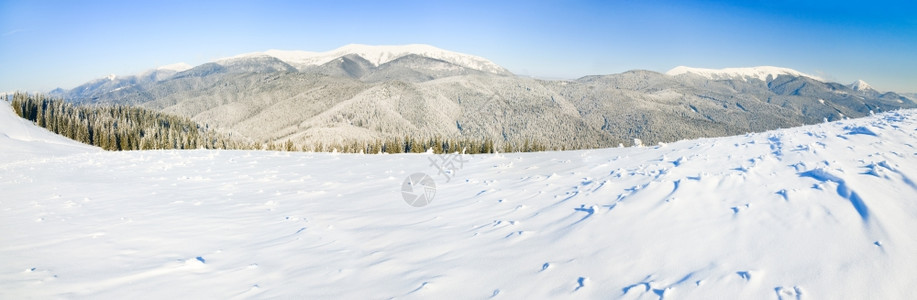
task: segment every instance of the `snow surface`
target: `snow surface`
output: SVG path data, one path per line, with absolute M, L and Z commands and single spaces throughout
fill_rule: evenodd
M 431 154 L 372 155 L 211 150 L 108 152 L 64 142 L 16 119 L 5 105 L 0 114 L 0 231 L 0 298 L 220 298 L 434 298 L 530 298 L 857 299 L 915 299 L 917 282 L 917 110 L 890 112 L 871 117 L 742 136 L 686 141 L 653 147 L 467 156 L 447 180 L 431 163 L 444 157 Z M 420 208 L 406 205 L 400 192 L 404 178 L 419 172 L 430 174 L 437 186 L 433 203 Z M 41 150 L 26 159 L 16 154 Z
M 676 76 L 684 74 L 696 74 L 711 79 L 719 80 L 720 79 L 741 79 L 745 80 L 752 78 L 767 82 L 769 77 L 772 79 L 782 75 L 788 75 L 802 77 L 808 77 L 816 80 L 825 81 L 821 78 L 800 72 L 792 69 L 779 67 L 767 66 L 763 66 L 744 68 L 705 69 L 701 68 L 694 68 L 683 66 L 678 66 L 666 72 L 667 75 Z
M 321 52 L 274 50 L 244 54 L 228 58 L 217 60 L 218 63 L 242 58 L 262 56 L 271 56 L 295 66 L 308 66 L 321 65 L 350 54 L 358 55 L 376 66 L 382 65 L 398 58 L 413 54 L 445 61 L 458 65 L 481 71 L 495 73 L 509 73 L 506 69 L 486 59 L 476 56 L 449 51 L 423 44 L 369 46 L 371 45 L 350 44 L 331 51 Z

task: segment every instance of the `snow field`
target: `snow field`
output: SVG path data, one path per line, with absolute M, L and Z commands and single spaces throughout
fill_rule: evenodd
M 470 156 L 449 182 L 430 165 L 429 154 L 369 155 L 211 150 L 106 152 L 62 140 L 42 129 L 19 124 L 4 105 L 0 123 L 0 298 L 413 298 L 599 298 L 654 299 L 660 298 L 827 299 L 848 298 L 897 299 L 914 298 L 917 281 L 917 167 L 917 127 L 915 111 L 890 112 L 866 118 L 741 136 L 685 141 L 652 147 Z M 419 171 L 436 179 L 436 195 L 431 204 L 419 208 L 406 205 L 400 193 L 404 178 Z

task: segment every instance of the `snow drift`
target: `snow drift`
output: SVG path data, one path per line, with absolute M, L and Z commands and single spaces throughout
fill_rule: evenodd
M 432 154 L 366 155 L 232 151 L 162 151 L 102 152 L 44 136 L 40 147 L 27 137 L 41 130 L 23 124 L 4 107 L 0 116 L 3 150 L 0 157 L 0 298 L 169 298 L 571 298 L 740 298 L 744 299 L 851 298 L 896 299 L 913 298 L 917 275 L 917 167 L 917 116 L 913 110 L 884 113 L 872 117 L 734 137 L 685 141 L 654 147 L 468 156 L 450 172 L 439 173 L 435 162 L 443 158 Z M 407 205 L 400 194 L 404 178 L 419 171 L 434 178 L 437 190 L 431 204 L 419 208 Z

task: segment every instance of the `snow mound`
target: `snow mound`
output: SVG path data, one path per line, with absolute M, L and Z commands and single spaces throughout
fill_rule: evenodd
M 728 79 L 739 79 L 746 80 L 750 78 L 756 79 L 767 82 L 769 79 L 773 79 L 781 75 L 787 75 L 801 77 L 806 77 L 821 81 L 825 81 L 823 79 L 791 69 L 771 66 L 763 66 L 744 68 L 705 69 L 701 68 L 694 68 L 683 66 L 678 66 L 666 72 L 667 75 L 676 76 L 686 74 L 693 74 L 715 80 Z
M 476 56 L 449 51 L 423 44 L 373 46 L 357 44 L 350 44 L 331 51 L 321 52 L 277 50 L 270 50 L 262 52 L 249 53 L 218 60 L 220 62 L 242 58 L 262 56 L 271 56 L 295 66 L 311 66 L 324 64 L 341 57 L 352 54 L 358 55 L 376 66 L 387 63 L 401 57 L 412 54 L 446 61 L 458 65 L 481 71 L 500 74 L 509 73 L 506 69 L 486 59 Z
M 917 280 L 917 204 L 917 110 L 882 113 L 865 118 L 731 137 L 684 141 L 651 147 L 537 153 L 460 156 L 425 154 L 374 155 L 201 150 L 175 151 L 96 152 L 0 164 L 0 262 L 0 298 L 304 298 L 480 298 L 541 299 L 545 298 L 838 299 L 911 299 Z M 417 173 L 429 174 L 435 193 L 431 203 L 418 208 L 405 203 L 404 179 Z M 4 136 L 40 134 L 11 119 L 7 110 L 0 114 Z M 22 139 L 0 145 L 23 145 Z M 46 132 L 33 140 L 50 140 Z

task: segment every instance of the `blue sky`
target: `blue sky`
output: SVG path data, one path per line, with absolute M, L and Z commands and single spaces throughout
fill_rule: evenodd
M 237 54 L 271 49 L 325 51 L 352 43 L 386 45 L 421 43 L 487 58 L 518 74 L 549 78 L 574 78 L 594 74 L 611 74 L 639 68 L 661 72 L 680 65 L 708 68 L 741 67 L 767 65 L 791 68 L 845 84 L 861 78 L 880 90 L 917 93 L 917 5 L 912 1 L 746 1 L 735 3 L 723 1 L 462 1 L 450 3 L 435 1 L 111 1 L 0 1 L 0 91 L 45 91 L 58 87 L 68 88 L 108 74 L 132 75 L 160 65 L 183 62 L 194 65 Z

